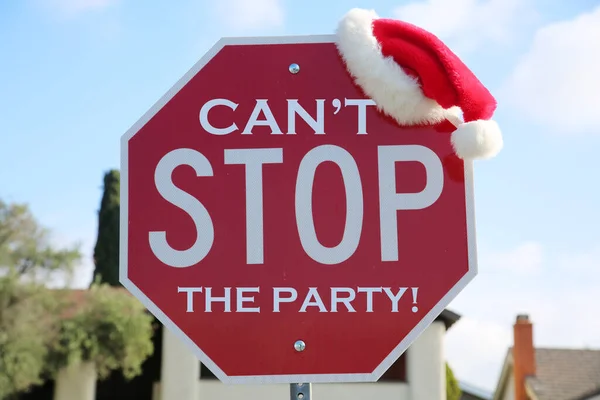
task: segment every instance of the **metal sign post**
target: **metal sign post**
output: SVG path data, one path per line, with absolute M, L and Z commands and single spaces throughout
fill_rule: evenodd
M 290 384 L 290 400 L 311 400 L 312 396 L 312 383 L 296 383 L 294 384 Z

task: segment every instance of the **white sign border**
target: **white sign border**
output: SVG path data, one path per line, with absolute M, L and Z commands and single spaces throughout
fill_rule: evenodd
M 121 137 L 120 236 L 120 282 L 168 329 L 190 348 L 200 361 L 209 368 L 222 383 L 230 384 L 318 383 L 376 382 L 408 348 L 413 342 L 442 312 L 448 305 L 468 284 L 477 274 L 477 251 L 475 225 L 473 175 L 473 163 L 469 160 L 464 162 L 468 253 L 469 270 L 456 284 L 429 312 L 371 373 L 353 374 L 266 375 L 256 376 L 228 376 L 165 314 L 128 278 L 128 155 L 128 141 L 181 90 L 207 63 L 227 45 L 237 45 L 335 43 L 335 34 L 323 35 L 244 37 L 230 37 L 222 38 L 181 78 Z

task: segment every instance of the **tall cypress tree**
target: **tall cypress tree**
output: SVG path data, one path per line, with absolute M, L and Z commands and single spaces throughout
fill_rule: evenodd
M 120 241 L 119 237 L 120 219 L 120 172 L 116 170 L 110 170 L 104 174 L 104 191 L 101 202 L 98 219 L 98 234 L 94 254 L 95 269 L 94 274 L 94 281 L 98 277 L 101 282 L 120 287 L 119 276 L 119 247 Z M 97 382 L 96 393 L 96 399 L 142 399 L 151 398 L 153 383 L 160 379 L 161 353 L 163 325 L 154 317 L 154 323 L 158 328 L 154 333 L 152 338 L 154 349 L 153 353 L 142 365 L 142 374 L 130 381 L 124 380 L 121 370 L 113 371 L 107 379 Z
M 94 281 L 99 278 L 101 282 L 116 286 L 120 286 L 119 277 L 119 234 L 120 192 L 120 172 L 117 170 L 110 170 L 104 174 L 104 191 L 99 212 L 98 225 L 98 233 L 97 240 L 94 251 L 94 261 L 95 265 L 94 276 Z

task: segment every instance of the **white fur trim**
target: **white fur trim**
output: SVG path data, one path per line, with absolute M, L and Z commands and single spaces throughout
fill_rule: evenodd
M 378 109 L 393 118 L 401 125 L 408 125 L 437 123 L 450 118 L 455 120 L 460 113 L 460 109 L 456 106 L 446 110 L 435 101 L 424 96 L 417 80 L 405 73 L 397 63 L 390 57 L 384 57 L 381 52 L 379 43 L 372 33 L 372 21 L 379 18 L 374 10 L 354 9 L 349 11 L 341 20 L 336 31 L 338 50 L 350 74 L 354 77 L 357 84 L 377 105 Z
M 503 140 L 501 130 L 495 121 L 491 120 L 477 120 L 475 121 L 459 124 L 457 128 L 452 134 L 451 138 L 452 144 L 457 155 L 461 158 L 466 160 L 483 159 L 488 159 L 493 157 L 499 153 L 503 146 Z

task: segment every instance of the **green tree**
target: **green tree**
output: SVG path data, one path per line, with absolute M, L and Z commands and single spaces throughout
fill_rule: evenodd
M 152 337 L 153 333 L 153 317 L 138 300 L 122 288 L 116 288 L 106 284 L 94 284 L 80 297 L 75 296 L 67 305 L 69 312 L 59 320 L 59 334 L 50 346 L 49 359 L 49 370 L 55 373 L 64 367 L 82 362 L 94 362 L 99 379 L 105 379 L 112 372 L 120 371 L 127 380 L 140 374 L 142 364 L 153 351 Z
M 446 386 L 447 400 L 458 400 L 461 398 L 462 392 L 459 386 L 459 384 L 453 373 L 453 372 L 448 363 L 446 363 Z
M 40 226 L 25 204 L 9 204 L 0 200 L 0 363 L 0 399 L 10 399 L 18 393 L 42 382 L 49 343 L 57 333 L 54 318 L 58 305 L 50 290 L 43 285 L 46 272 L 66 271 L 70 273 L 81 256 L 77 247 L 69 248 L 57 248 L 50 243 L 50 231 Z
M 106 377 L 110 374 L 123 374 L 124 378 L 129 378 L 142 372 L 143 363 L 153 352 L 154 347 L 152 325 L 161 328 L 157 320 L 142 307 L 131 316 L 119 321 L 115 320 L 119 315 L 119 307 L 115 306 L 115 314 L 105 314 L 104 319 L 98 322 L 97 328 L 105 332 L 111 331 L 118 342 L 110 343 L 99 332 L 84 331 L 95 338 L 93 343 L 80 342 L 76 339 L 83 328 L 94 325 L 84 321 L 90 314 L 83 314 L 76 320 L 63 327 L 64 334 L 73 336 L 71 342 L 80 348 L 81 355 L 70 354 L 83 359 L 94 360 L 102 377 Z M 99 211 L 97 241 L 94 250 L 94 282 L 117 287 L 121 286 L 119 281 L 120 209 L 120 172 L 114 169 L 106 172 L 104 176 L 104 190 Z M 130 296 L 119 300 L 123 302 L 129 301 L 141 306 L 137 300 Z M 126 352 L 121 355 L 109 349 L 120 349 Z M 108 302 L 104 306 L 109 307 Z M 124 331 L 128 334 L 123 336 Z
M 83 361 L 94 362 L 101 380 L 112 371 L 119 371 L 128 379 L 141 373 L 142 364 L 153 351 L 153 319 L 141 303 L 124 289 L 95 283 L 87 290 L 53 289 L 47 288 L 44 272 L 72 271 L 81 255 L 76 245 L 71 248 L 59 248 L 51 244 L 48 230 L 40 226 L 25 204 L 8 204 L 0 201 L 0 400 L 9 400 L 17 398 L 18 394 L 54 376 L 61 368 Z M 118 246 L 114 251 L 118 254 Z
M 42 382 L 42 376 L 52 323 L 48 319 L 49 297 L 46 290 L 35 283 L 28 282 L 24 283 L 19 281 L 17 274 L 10 273 L 0 278 L 0 399 L 9 399 L 17 393 Z
M 120 224 L 119 220 L 120 206 L 120 174 L 118 170 L 110 170 L 104 174 L 104 190 L 99 211 L 97 241 L 94 250 L 94 261 L 95 265 L 94 276 L 94 281 L 99 278 L 101 282 L 114 286 L 120 286 L 119 277 L 119 234 Z
M 48 229 L 41 226 L 31 213 L 27 205 L 15 203 L 9 204 L 0 199 L 0 268 L 5 273 L 12 273 L 22 277 L 39 280 L 41 274 L 45 272 L 66 271 L 70 273 L 81 257 L 78 245 L 68 248 L 59 249 L 50 242 L 50 233 Z

